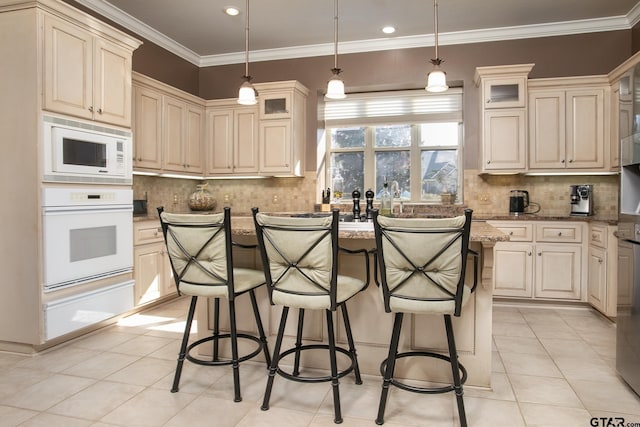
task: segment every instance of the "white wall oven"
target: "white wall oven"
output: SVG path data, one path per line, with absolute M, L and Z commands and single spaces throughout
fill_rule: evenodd
M 96 184 L 121 184 L 128 185 L 132 184 L 132 141 L 131 132 L 59 117 L 42 116 L 44 149 L 43 182 L 66 182 Z
M 107 186 L 96 186 L 76 187 L 65 186 L 59 187 L 43 188 L 42 201 L 44 280 L 44 288 L 45 292 L 131 272 L 133 268 L 132 190 L 128 188 L 119 188 Z

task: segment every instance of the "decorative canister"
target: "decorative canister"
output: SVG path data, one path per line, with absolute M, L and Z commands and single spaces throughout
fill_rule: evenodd
M 191 210 L 196 211 L 206 211 L 213 210 L 216 205 L 216 201 L 207 189 L 208 184 L 207 183 L 198 185 L 196 187 L 196 191 L 189 196 L 188 204 Z

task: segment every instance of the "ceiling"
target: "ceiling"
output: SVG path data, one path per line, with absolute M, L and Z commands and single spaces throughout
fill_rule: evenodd
M 640 2 L 634 0 L 439 0 L 438 5 L 439 46 L 454 44 L 629 29 L 640 20 Z M 217 65 L 243 62 L 245 43 L 245 0 L 75 0 L 87 7 L 199 66 Z M 334 54 L 334 0 L 255 0 L 250 3 L 250 61 L 258 61 Z M 342 0 L 339 4 L 339 53 L 346 53 L 414 47 L 434 46 L 434 9 L 432 0 Z M 225 14 L 222 9 L 232 4 L 242 12 L 233 18 Z M 391 36 L 382 34 L 381 27 L 392 24 L 398 30 Z

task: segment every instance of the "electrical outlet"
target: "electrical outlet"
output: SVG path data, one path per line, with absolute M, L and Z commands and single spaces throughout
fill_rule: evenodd
M 482 193 L 478 194 L 478 200 L 479 204 L 485 205 L 490 204 L 490 197 L 488 193 Z
M 179 195 L 175 194 L 173 196 L 173 204 L 176 205 L 178 204 L 178 196 Z
M 277 204 L 279 203 L 279 199 L 278 195 L 273 195 L 272 198 L 272 202 L 273 204 Z
M 226 193 L 225 193 L 223 197 L 224 203 L 229 203 L 231 199 L 231 198 L 230 194 Z

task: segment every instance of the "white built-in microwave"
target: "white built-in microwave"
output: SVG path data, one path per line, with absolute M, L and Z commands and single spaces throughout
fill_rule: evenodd
M 132 184 L 132 179 L 132 140 L 130 132 L 118 129 L 57 117 L 43 116 L 43 136 L 44 156 L 43 181 L 85 183 Z

